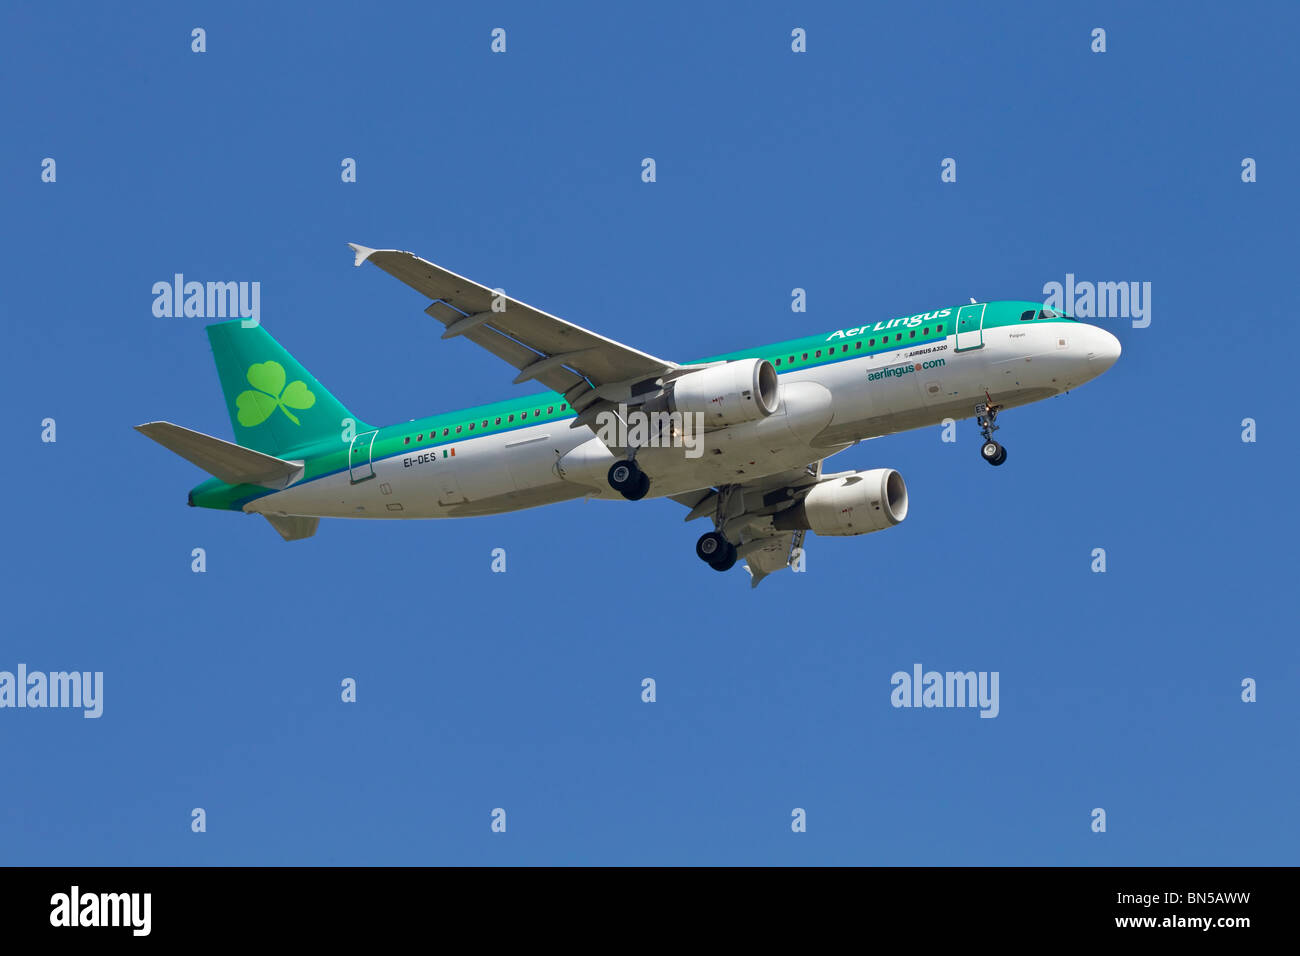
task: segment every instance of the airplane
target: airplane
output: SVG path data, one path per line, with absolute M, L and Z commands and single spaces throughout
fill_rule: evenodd
M 536 381 L 551 391 L 381 427 L 369 426 L 343 406 L 259 324 L 237 319 L 206 327 L 234 432 L 234 443 L 159 420 L 136 429 L 214 476 L 189 491 L 188 505 L 263 515 L 287 542 L 313 536 L 321 518 L 452 518 L 499 514 L 578 498 L 621 499 L 668 498 L 687 509 L 686 521 L 708 516 L 714 528 L 696 541 L 696 556 L 720 572 L 743 560 L 753 585 L 800 558 L 806 534 L 842 536 L 872 533 L 900 524 L 908 514 L 908 492 L 902 476 L 891 467 L 828 473 L 825 459 L 866 439 L 973 417 L 982 432 L 981 457 L 1001 467 L 1008 452 L 994 437 L 1000 412 L 1066 392 L 1101 375 L 1116 362 L 1122 349 L 1114 334 L 1031 301 L 977 301 L 682 363 L 661 359 L 593 333 L 411 254 L 350 244 L 357 268 L 369 261 L 430 300 L 424 311 L 443 325 L 442 339 L 464 338 L 516 368 L 515 385 Z

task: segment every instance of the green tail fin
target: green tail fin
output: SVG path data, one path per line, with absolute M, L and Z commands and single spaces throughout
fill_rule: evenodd
M 331 435 L 341 437 L 351 418 L 358 433 L 371 430 L 343 406 L 260 325 L 245 329 L 239 319 L 206 327 L 237 444 L 277 457 Z

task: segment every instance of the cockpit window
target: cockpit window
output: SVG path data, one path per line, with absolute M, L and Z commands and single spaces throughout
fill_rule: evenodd
M 1035 310 L 1029 310 L 1022 313 L 1020 319 L 1022 321 L 1029 321 L 1034 319 L 1036 314 Z
M 1063 318 L 1064 316 L 1049 309 L 1043 309 L 1039 315 L 1039 319 L 1048 319 Z

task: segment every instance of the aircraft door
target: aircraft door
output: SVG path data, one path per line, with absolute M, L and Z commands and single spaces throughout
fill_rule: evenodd
M 973 304 L 960 307 L 957 313 L 955 351 L 967 351 L 983 347 L 982 326 L 986 304 Z
M 373 444 L 378 430 L 373 430 L 355 436 L 349 450 L 349 468 L 351 484 L 356 484 L 374 477 L 372 458 Z

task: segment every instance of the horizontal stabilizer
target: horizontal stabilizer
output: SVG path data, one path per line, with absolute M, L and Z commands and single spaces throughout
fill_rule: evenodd
M 152 422 L 134 427 L 141 433 L 228 484 L 254 484 L 269 488 L 284 488 L 303 474 L 303 461 L 288 461 L 167 422 Z
M 319 522 L 319 517 L 295 516 L 282 516 L 266 514 L 266 518 L 285 541 L 299 540 L 311 537 L 316 533 Z

